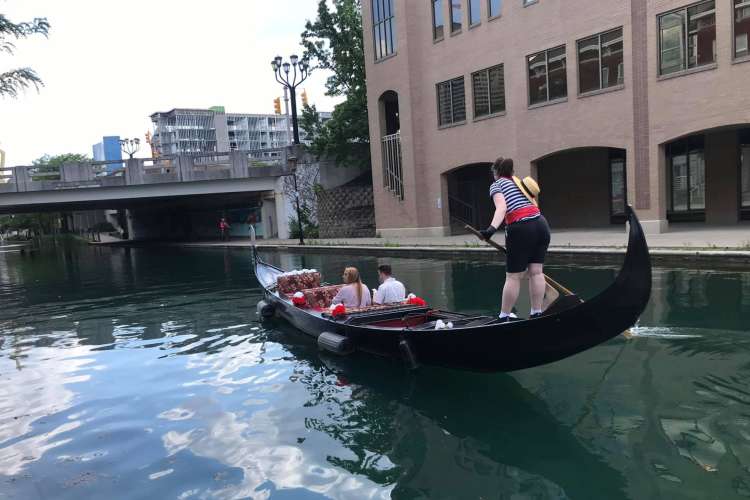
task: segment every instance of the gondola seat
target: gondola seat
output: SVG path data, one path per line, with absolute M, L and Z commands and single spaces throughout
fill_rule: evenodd
M 297 292 L 320 287 L 321 281 L 321 274 L 314 270 L 307 270 L 300 272 L 283 273 L 277 277 L 277 288 L 280 294 L 291 295 Z
M 301 290 L 307 301 L 307 307 L 314 309 L 326 309 L 330 307 L 333 299 L 341 288 L 346 285 L 341 284 L 337 285 L 332 285 L 312 288 Z

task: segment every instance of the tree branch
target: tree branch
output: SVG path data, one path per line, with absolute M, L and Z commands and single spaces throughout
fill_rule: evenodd
M 34 86 L 38 91 L 40 86 L 43 86 L 43 82 L 31 68 L 20 68 L 3 73 L 0 73 L 0 97 L 8 95 L 13 98 L 17 97 L 20 92 Z

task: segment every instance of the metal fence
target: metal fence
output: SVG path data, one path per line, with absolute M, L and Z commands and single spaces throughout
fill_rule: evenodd
M 400 132 L 388 135 L 382 137 L 382 149 L 383 177 L 384 187 L 400 200 L 404 199 L 403 175 Z

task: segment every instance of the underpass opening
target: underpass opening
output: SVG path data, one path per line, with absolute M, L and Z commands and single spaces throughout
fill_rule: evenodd
M 625 208 L 627 201 L 626 166 L 626 153 L 624 149 L 604 147 L 588 147 L 559 151 L 536 161 L 537 175 L 541 191 L 539 199 L 540 208 L 553 228 L 580 228 L 601 227 L 622 224 L 626 221 Z

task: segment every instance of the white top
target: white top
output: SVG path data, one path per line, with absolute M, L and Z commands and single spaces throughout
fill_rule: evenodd
M 342 304 L 346 307 L 365 307 L 371 305 L 371 295 L 369 289 L 362 283 L 362 289 L 361 302 L 357 304 L 357 297 L 356 284 L 350 284 L 341 288 L 332 301 L 332 305 Z
M 389 277 L 383 282 L 375 293 L 373 300 L 374 303 L 379 304 L 387 304 L 401 302 L 406 299 L 405 286 L 393 277 Z

